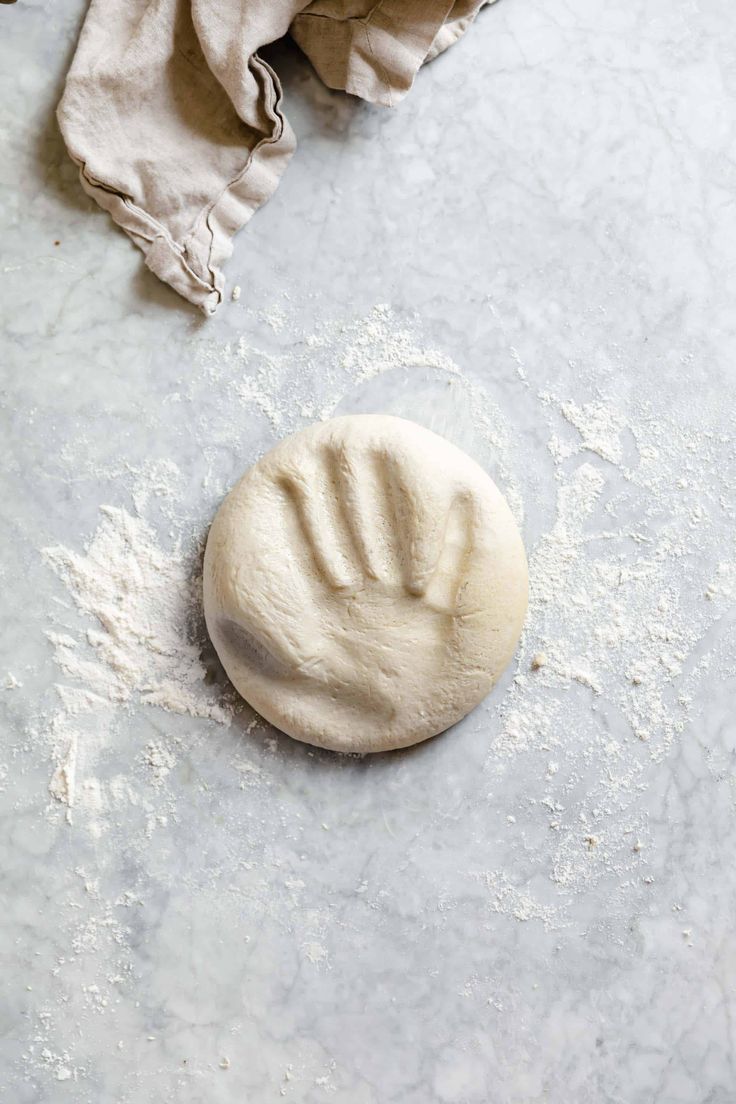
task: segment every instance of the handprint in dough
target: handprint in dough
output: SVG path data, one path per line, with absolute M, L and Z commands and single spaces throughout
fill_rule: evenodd
M 285 468 L 275 476 L 284 539 L 277 546 L 288 551 L 262 596 L 268 600 L 250 605 L 239 619 L 223 626 L 223 633 L 255 669 L 269 678 L 303 684 L 302 690 L 325 688 L 348 707 L 375 710 L 388 717 L 393 712 L 392 684 L 410 664 L 426 674 L 445 663 L 456 616 L 461 616 L 463 579 L 473 544 L 474 500 L 470 490 L 456 488 L 449 500 L 421 491 L 406 462 L 384 451 L 359 451 L 341 443 L 326 445 L 314 455 L 308 468 Z M 289 582 L 280 592 L 299 597 L 297 618 L 274 618 L 274 605 L 279 606 L 279 581 L 286 574 Z
M 256 709 L 283 730 L 305 741 L 341 750 L 377 750 L 400 747 L 434 735 L 464 716 L 485 694 L 506 665 L 518 639 L 526 603 L 527 578 L 523 547 L 509 508 L 488 476 L 462 451 L 414 423 L 377 414 L 340 417 L 286 439 L 249 470 L 221 506 L 211 530 L 205 558 L 205 612 L 212 639 L 233 683 Z

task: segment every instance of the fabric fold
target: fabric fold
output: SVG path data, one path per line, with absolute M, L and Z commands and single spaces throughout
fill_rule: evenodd
M 182 296 L 211 315 L 224 297 L 223 265 L 232 252 L 234 235 L 273 193 L 295 149 L 295 138 L 281 108 L 282 90 L 276 73 L 258 54 L 263 47 L 290 32 L 326 85 L 392 107 L 407 93 L 421 64 L 457 40 L 487 0 L 396 0 L 252 0 L 91 0 L 57 115 L 70 156 L 79 166 L 82 186 L 142 250 L 148 267 Z

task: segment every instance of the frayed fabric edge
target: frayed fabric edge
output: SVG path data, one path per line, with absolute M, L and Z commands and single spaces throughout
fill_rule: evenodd
M 190 233 L 180 243 L 174 239 L 164 225 L 132 201 L 130 197 L 90 175 L 84 162 L 68 147 L 70 155 L 79 168 L 82 187 L 129 237 L 144 255 L 145 264 L 156 276 L 208 316 L 212 316 L 222 301 L 225 283 L 222 265 L 232 253 L 234 236 L 273 194 L 296 148 L 295 134 L 280 110 L 281 88 L 275 72 L 255 54 L 253 60 L 273 82 L 274 98 L 267 108 L 274 125 L 272 133 L 261 139 L 249 154 L 239 175 L 227 183 L 215 200 L 200 212 Z

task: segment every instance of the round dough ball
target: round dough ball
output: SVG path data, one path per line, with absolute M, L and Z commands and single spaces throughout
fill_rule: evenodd
M 298 740 L 342 752 L 375 752 L 407 746 L 438 734 L 465 716 L 486 694 L 510 660 L 520 634 L 527 604 L 527 567 L 522 541 L 508 505 L 488 475 L 462 451 L 433 433 L 407 420 L 381 415 L 344 416 L 311 427 L 281 442 L 245 474 L 220 507 L 209 534 L 204 565 L 204 596 L 207 627 L 227 674 L 240 693 L 269 722 Z

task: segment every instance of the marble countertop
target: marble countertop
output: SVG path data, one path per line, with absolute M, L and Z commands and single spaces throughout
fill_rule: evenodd
M 275 50 L 300 148 L 275 197 L 240 235 L 226 274 L 243 293 L 206 321 L 145 270 L 138 252 L 82 192 L 52 117 L 86 4 L 24 0 L 0 10 L 2 423 L 4 436 L 0 789 L 2 870 L 0 1096 L 11 1104 L 216 1104 L 234 1101 L 363 1104 L 725 1104 L 736 1095 L 734 600 L 734 464 L 736 176 L 736 16 L 725 0 L 504 0 L 486 10 L 464 40 L 426 69 L 398 111 L 374 109 L 323 89 L 295 49 Z M 450 733 L 406 753 L 355 759 L 311 751 L 236 710 L 214 658 L 201 641 L 196 548 L 226 487 L 279 436 L 328 412 L 376 409 L 414 416 L 464 443 L 497 477 L 521 511 L 535 594 L 521 658 L 486 703 Z M 104 571 L 109 548 L 132 557 L 116 609 L 141 598 L 143 557 L 164 616 L 178 617 L 205 679 L 188 714 L 151 705 L 148 678 L 137 669 L 124 703 L 96 697 L 119 676 L 100 659 L 101 612 L 54 570 L 47 548 L 65 549 L 55 561 Z M 170 659 L 136 637 L 136 658 L 165 673 Z M 542 647 L 549 661 L 535 682 L 529 656 Z

